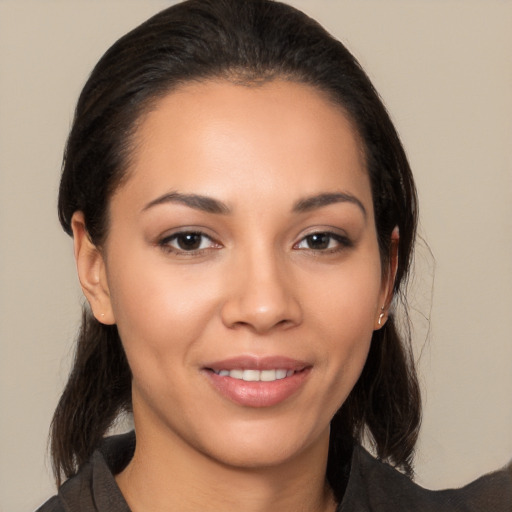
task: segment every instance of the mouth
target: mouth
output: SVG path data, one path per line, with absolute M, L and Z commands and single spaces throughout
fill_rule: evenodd
M 275 406 L 287 400 L 301 390 L 308 378 L 312 365 L 305 362 L 283 357 L 267 357 L 261 358 L 249 356 L 242 356 L 206 365 L 203 370 L 213 388 L 224 398 L 239 405 L 258 408 Z
M 221 377 L 229 377 L 235 379 L 242 380 L 246 382 L 271 382 L 293 376 L 297 372 L 296 370 L 276 369 L 259 370 L 253 369 L 238 369 L 227 370 L 229 369 L 215 370 L 209 369 Z

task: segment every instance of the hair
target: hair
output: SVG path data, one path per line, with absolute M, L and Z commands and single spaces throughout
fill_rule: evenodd
M 373 198 L 378 241 L 383 268 L 388 268 L 391 246 L 391 234 L 396 225 L 399 229 L 398 266 L 393 289 L 395 300 L 405 301 L 404 290 L 411 261 L 417 222 L 417 198 L 410 167 L 396 131 L 384 106 L 366 74 L 351 53 L 316 22 L 291 6 L 269 0 L 188 0 L 160 12 L 118 40 L 104 55 L 93 70 L 80 95 L 65 152 L 58 204 L 59 217 L 64 230 L 71 235 L 71 217 L 75 211 L 83 211 L 88 236 L 100 248 L 108 235 L 108 199 L 126 178 L 134 143 L 134 134 L 144 115 L 165 95 L 187 82 L 219 79 L 250 86 L 277 79 L 307 84 L 326 94 L 351 119 L 362 141 Z M 332 420 L 327 477 L 332 486 L 354 443 L 369 439 L 378 457 L 409 474 L 421 416 L 420 396 L 408 329 L 400 334 L 392 311 L 385 326 L 374 332 L 368 357 L 360 378 L 345 402 Z M 63 476 L 71 477 L 91 455 L 117 417 L 131 408 L 131 374 L 116 327 L 100 324 L 85 307 L 73 368 L 54 415 L 51 432 L 51 447 L 54 472 L 59 485 Z

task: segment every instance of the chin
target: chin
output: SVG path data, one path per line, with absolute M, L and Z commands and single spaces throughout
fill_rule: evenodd
M 218 436 L 213 436 L 209 438 L 210 449 L 206 448 L 211 457 L 228 466 L 250 469 L 274 467 L 289 463 L 298 458 L 314 446 L 317 450 L 319 444 L 325 443 L 325 450 L 328 450 L 329 427 L 322 429 L 317 433 L 315 428 L 309 431 L 302 429 L 300 425 L 289 425 L 287 429 L 281 423 L 273 425 L 253 425 L 243 428 L 238 425 L 230 429 L 223 430 Z
M 225 449 L 219 448 L 215 453 L 211 453 L 212 457 L 219 462 L 227 466 L 234 468 L 252 470 L 263 468 L 278 467 L 291 461 L 300 454 L 296 447 L 282 446 L 275 446 L 274 443 L 270 446 L 267 444 L 263 445 L 261 444 L 257 446 L 245 443 L 241 443 L 233 447 L 233 443 Z

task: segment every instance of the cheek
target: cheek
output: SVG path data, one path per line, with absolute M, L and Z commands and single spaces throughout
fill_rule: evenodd
M 215 286 L 197 271 L 191 272 L 184 268 L 173 268 L 169 265 L 162 264 L 162 258 L 156 257 L 154 262 L 147 258 L 147 254 L 138 258 L 135 252 L 129 258 L 125 258 L 122 265 L 116 265 L 112 256 L 112 268 L 116 270 L 110 276 L 109 283 L 112 305 L 119 333 L 131 365 L 144 366 L 151 364 L 168 367 L 173 361 L 184 361 L 195 348 L 200 335 L 208 326 L 216 308 Z
M 335 269 L 320 282 L 315 285 L 314 291 L 310 294 L 312 299 L 309 307 L 314 311 L 321 327 L 330 333 L 330 337 L 357 337 L 358 332 L 363 339 L 373 332 L 375 318 L 381 299 L 381 279 L 380 264 L 378 260 L 370 259 L 360 261 L 346 268 Z
M 330 287 L 321 294 L 319 289 L 312 295 L 309 308 L 314 320 L 312 328 L 317 335 L 318 342 L 324 344 L 323 363 L 328 370 L 329 385 L 342 402 L 355 384 L 366 361 L 373 333 L 376 313 L 379 307 L 381 291 L 380 265 L 370 261 L 367 265 L 355 266 L 348 272 L 334 272 L 327 281 Z

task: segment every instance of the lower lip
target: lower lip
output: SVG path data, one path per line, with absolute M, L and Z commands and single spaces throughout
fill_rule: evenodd
M 283 402 L 296 393 L 304 383 L 309 373 L 310 367 L 295 373 L 292 376 L 270 382 L 254 381 L 250 382 L 225 376 L 221 376 L 210 370 L 206 371 L 207 376 L 215 389 L 223 396 L 233 402 L 242 406 L 258 408 L 275 406 Z

